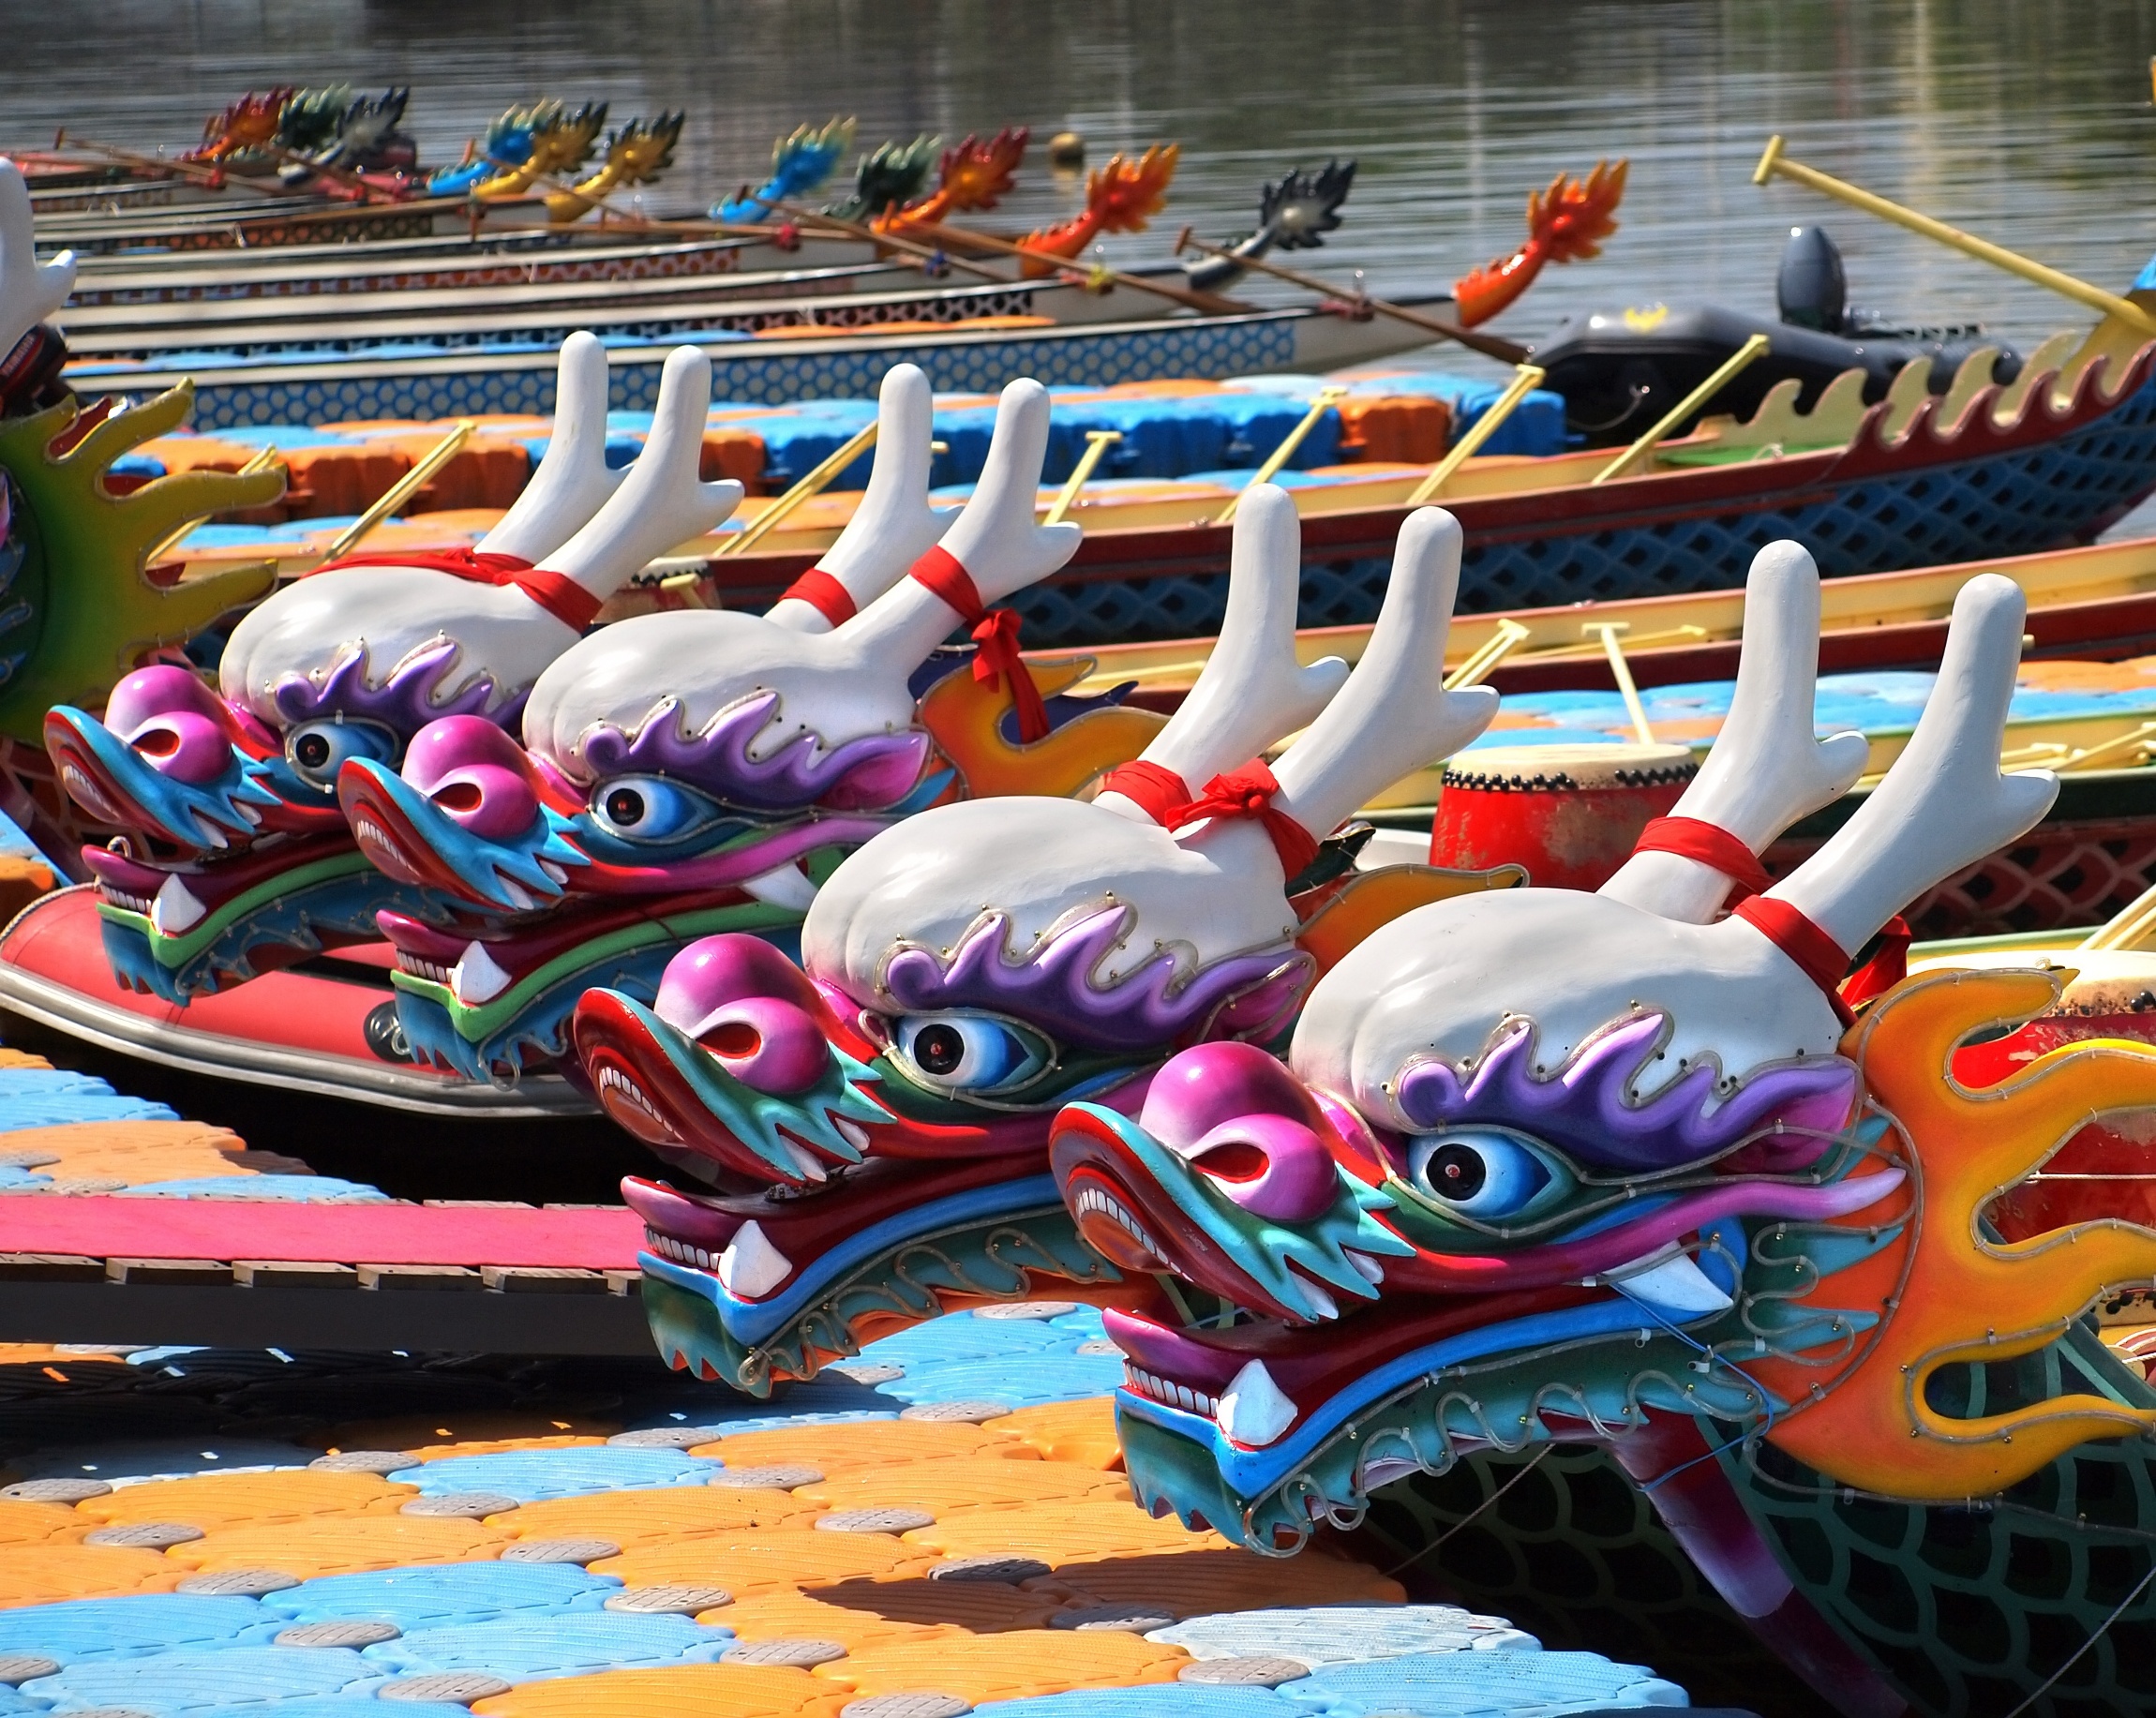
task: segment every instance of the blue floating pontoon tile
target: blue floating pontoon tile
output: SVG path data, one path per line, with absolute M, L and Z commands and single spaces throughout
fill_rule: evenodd
M 978 1718 L 1304 1718 L 1303 1712 L 1268 1689 L 1210 1686 L 1192 1683 L 1072 1691 L 982 1704 L 973 1709 Z
M 1195 1657 L 1278 1656 L 1295 1659 L 1311 1666 L 1387 1659 L 1417 1653 L 1475 1650 L 1539 1650 L 1539 1643 L 1500 1618 L 1475 1615 L 1452 1605 L 1352 1606 L 1252 1610 L 1194 1617 L 1147 1635 L 1149 1639 L 1182 1647 Z
M 249 1202 L 364 1203 L 387 1203 L 389 1197 L 374 1187 L 334 1177 L 288 1174 L 257 1174 L 222 1177 L 198 1177 L 136 1185 L 114 1192 L 115 1197 L 202 1199 Z
M 102 1080 L 61 1069 L 16 1068 L 0 1069 L 0 1131 L 95 1121 L 178 1120 L 177 1113 L 167 1106 L 118 1095 Z
M 920 1362 L 910 1365 L 905 1377 L 880 1386 L 886 1394 L 911 1403 L 978 1399 L 1003 1402 L 1014 1408 L 1108 1395 L 1120 1385 L 1124 1377 L 1123 1360 L 1115 1354 L 1085 1355 L 1064 1353 L 1033 1355 L 1019 1362 L 1008 1357 L 939 1365 Z
M 1067 1327 L 1064 1321 L 976 1319 L 967 1313 L 936 1319 L 863 1346 L 861 1360 L 905 1366 L 909 1373 L 917 1367 L 1029 1355 L 1072 1354 L 1079 1344 L 1102 1334 L 1098 1319 Z
M 167 474 L 167 468 L 162 460 L 154 456 L 135 452 L 123 455 L 113 460 L 107 469 L 109 475 L 151 480 Z M 7 1711 L 6 1707 L 0 1705 L 0 1711 Z
M 716 1661 L 735 1637 L 730 1628 L 700 1626 L 683 1616 L 602 1612 L 511 1618 L 482 1623 L 406 1632 L 401 1637 L 367 1648 L 362 1654 L 378 1672 L 402 1678 L 448 1671 L 483 1671 L 513 1682 L 594 1673 L 616 1668 L 644 1668 Z
M 1455 1651 L 1404 1655 L 1375 1662 L 1325 1666 L 1277 1690 L 1281 1698 L 1306 1714 L 1324 1714 L 1325 1718 L 1552 1718 L 1596 1708 L 1681 1707 L 1690 1704 L 1684 1691 L 1640 1666 L 1618 1664 L 1590 1651 Z
M 722 1438 L 749 1432 L 822 1425 L 855 1424 L 896 1419 L 900 1411 L 895 1407 L 891 1410 L 800 1413 L 770 1412 L 748 1414 L 736 1418 L 712 1416 L 710 1423 L 723 1426 Z
M 433 1701 L 383 1703 L 369 1692 L 282 1699 L 267 1704 L 232 1705 L 189 1714 L 189 1718 L 472 1718 L 466 1705 Z M 36 1707 L 35 1711 L 43 1714 L 48 1709 Z M 0 1715 L 9 1710 L 0 1705 Z
M 0 1163 L 0 1188 L 52 1185 L 52 1177 L 13 1165 Z
M 477 1561 L 319 1576 L 263 1598 L 261 1608 L 277 1618 L 278 1628 L 292 1622 L 365 1620 L 390 1622 L 408 1635 L 422 1630 L 472 1626 L 506 1618 L 541 1619 L 602 1609 L 605 1599 L 621 1590 L 618 1580 L 591 1575 L 577 1565 Z
M 152 1593 L 0 1609 L 0 1656 L 23 1655 L 48 1658 L 66 1666 L 220 1645 L 266 1644 L 286 1622 L 248 1598 L 172 1593 Z
M 350 1650 L 237 1646 L 219 1651 L 187 1651 L 71 1665 L 56 1675 L 22 1684 L 25 1694 L 59 1708 L 116 1708 L 135 1710 L 162 1718 L 197 1714 L 226 1707 L 269 1704 L 287 1697 L 350 1692 L 382 1680 L 382 1671 Z
M 617 1490 L 690 1486 L 705 1485 L 717 1470 L 717 1463 L 668 1450 L 616 1446 L 574 1446 L 565 1448 L 511 1451 L 443 1458 L 395 1472 L 392 1481 L 417 1485 L 424 1495 L 481 1491 L 499 1493 L 528 1501 Z

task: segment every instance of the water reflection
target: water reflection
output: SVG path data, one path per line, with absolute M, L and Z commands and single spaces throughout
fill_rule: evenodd
M 9 140 L 37 142 L 57 126 L 128 145 L 187 141 L 208 112 L 251 83 L 409 81 L 412 124 L 433 159 L 448 159 L 506 103 L 539 93 L 610 99 L 617 119 L 674 106 L 690 113 L 680 165 L 652 203 L 703 203 L 757 172 L 777 132 L 841 112 L 859 114 L 863 141 L 1022 124 L 1085 132 L 1095 154 L 1180 138 L 1185 159 L 1162 233 L 1115 242 L 1112 257 L 1145 254 L 1185 221 L 1218 236 L 1248 225 L 1265 175 L 1338 151 L 1363 164 L 1349 218 L 1325 261 L 1386 291 L 1438 286 L 1518 243 L 1527 187 L 1618 152 L 1635 162 L 1623 230 L 1600 261 L 1550 275 L 1502 325 L 1527 338 L 1566 310 L 1664 298 L 1714 297 L 1766 311 L 1781 233 L 1791 221 L 1829 219 L 1848 254 L 1854 299 L 1903 316 L 1982 318 L 2024 345 L 2080 315 L 2044 292 L 1788 186 L 1756 190 L 1748 173 L 1769 132 L 1789 133 L 1792 154 L 2118 290 L 2156 245 L 2141 196 L 2156 131 L 2147 66 L 2156 6 L 2142 0 L 1824 1 L 1564 5 L 1560 0 L 1260 7 L 1230 1 L 756 0 L 722 7 L 673 0 L 592 5 L 390 0 L 129 0 L 101 7 L 94 53 L 60 12 L 12 1 L 0 100 Z M 1037 150 L 1001 223 L 1045 222 L 1075 206 L 1080 180 L 1052 173 Z

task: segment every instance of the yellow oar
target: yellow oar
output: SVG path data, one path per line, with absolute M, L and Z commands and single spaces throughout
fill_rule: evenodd
M 1590 487 L 1626 476 L 1650 458 L 1654 451 L 1685 419 L 1700 410 L 1729 381 L 1770 348 L 1770 336 L 1754 333 L 1744 345 L 1650 429 L 1593 479 Z
M 351 553 L 358 544 L 439 472 L 462 448 L 475 431 L 476 426 L 472 420 L 459 420 L 453 430 L 432 448 L 332 543 L 323 558 L 325 561 L 337 560 Z
M 1283 468 L 1325 411 L 1350 392 L 1345 386 L 1328 385 L 1320 390 L 1305 415 L 1250 478 L 1250 486 L 1267 483 Z M 1213 522 L 1218 527 L 1233 523 L 1245 487 L 1234 497 Z
M 1447 481 L 1491 438 L 1523 398 L 1545 380 L 1546 370 L 1529 364 L 1521 364 L 1511 384 L 1432 470 L 1407 499 L 1407 506 L 1419 507 L 1434 500 Z
M 1087 446 L 1041 522 L 1045 525 L 1054 525 L 1064 520 L 1110 446 L 1123 440 L 1120 432 L 1106 430 L 1086 431 Z
M 713 558 L 744 553 L 777 528 L 784 520 L 824 488 L 875 443 L 879 425 L 873 420 L 792 486 L 745 529 L 714 550 Z
M 154 546 L 145 557 L 143 563 L 145 568 L 155 565 L 182 544 L 202 521 L 196 518 L 181 526 Z M 277 449 L 270 443 L 243 464 L 235 474 L 245 476 L 258 473 L 279 462 Z
M 1653 746 L 1656 741 L 1637 686 L 1619 640 L 1619 635 L 1629 629 L 1625 622 L 1599 622 L 1583 626 L 1583 635 L 1590 637 L 1598 636 L 1639 743 Z
M 1776 176 L 1789 179 L 1927 237 L 2094 309 L 2105 317 L 2124 322 L 2147 336 L 2156 336 L 2156 318 L 2124 298 L 1784 157 L 1784 138 L 1772 137 L 1753 176 L 1755 185 L 1764 186 Z

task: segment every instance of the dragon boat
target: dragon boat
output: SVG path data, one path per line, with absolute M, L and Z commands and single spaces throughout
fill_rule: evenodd
M 1130 1375 L 1118 1405 L 1126 1458 L 1141 1501 L 1272 1554 L 1293 1551 L 1322 1523 L 1353 1524 L 1383 1487 L 1486 1455 L 1512 1458 L 1558 1443 L 1596 1447 L 1651 1498 L 1673 1539 L 1732 1609 L 1840 1711 L 1948 1712 L 2051 1700 L 2142 1711 L 2139 1673 L 2111 1634 L 2145 1616 L 2139 1517 L 2097 1497 L 2134 1498 L 2156 1400 L 2085 1315 L 2146 1277 L 2154 1247 L 2133 1180 L 2083 1158 L 2090 1117 L 2133 1137 L 2156 1093 L 2156 1057 L 2146 1043 L 2059 1031 L 2059 974 L 1943 961 L 1897 983 L 1841 974 L 1904 900 L 2038 818 L 2055 788 L 2043 774 L 1999 775 L 1994 758 L 2020 640 L 2021 601 L 2007 583 L 1976 579 L 1960 598 L 1934 705 L 1869 806 L 1798 872 L 1714 918 L 1774 829 L 1863 765 L 1860 751 L 1760 702 L 1761 722 L 1680 806 L 1699 838 L 1645 854 L 1599 894 L 1534 890 L 1423 908 L 1350 955 L 1313 989 L 1284 1065 L 1201 1045 L 1164 1068 L 1140 1118 L 1077 1104 L 1057 1122 L 1053 1161 L 1084 1233 L 1129 1270 L 1168 1269 L 1205 1317 L 1110 1312 Z M 1791 680 L 1805 641 L 1793 586 L 1755 622 Z M 2005 1562 L 2008 1545 L 2059 1547 L 2055 1579 L 2031 1587 Z M 1938 1618 L 1910 1651 L 1911 1603 Z
M 2024 606 L 2005 579 L 1972 579 L 1957 604 L 1938 695 L 1867 807 L 1792 875 L 1769 886 L 1759 857 L 1787 826 L 1845 791 L 1869 755 L 1855 735 L 1816 739 L 1811 710 L 1819 586 L 1801 550 L 1759 556 L 1731 729 L 1656 836 L 1600 891 L 1471 888 L 1397 913 L 1319 965 L 1226 907 L 1238 871 L 1263 902 L 1337 808 L 1311 790 L 1350 725 L 1321 715 L 1270 779 L 1219 781 L 1200 800 L 1140 771 L 1125 806 L 985 805 L 926 814 L 866 847 L 828 882 L 803 930 L 804 974 L 757 970 L 719 938 L 686 954 L 650 1009 L 595 992 L 576 1022 L 588 1065 L 608 1070 L 609 1110 L 699 1185 L 627 1184 L 646 1228 L 646 1312 L 675 1364 L 756 1392 L 942 1307 L 1046 1293 L 1102 1303 L 1128 1367 L 1118 1427 L 1139 1501 L 1273 1556 L 1372 1516 L 1405 1555 L 1482 1512 L 1448 1507 L 1435 1482 L 1475 1462 L 1513 1475 L 1550 1445 L 1560 1494 L 1626 1476 L 1724 1606 L 1841 1711 L 1957 1712 L 1975 1689 L 2034 1698 L 2068 1674 L 2074 1693 L 2116 1710 L 2137 1674 L 2116 1649 L 2081 1655 L 2137 1606 L 2134 1519 L 2091 1502 L 2124 1496 L 2156 1398 L 2082 1315 L 2147 1277 L 2156 1241 L 2139 1228 L 2139 1120 L 2156 1097 L 2156 1050 L 2116 1034 L 2103 1001 L 2053 972 L 1957 968 L 1951 950 L 1909 976 L 1876 934 L 1905 901 L 2039 819 L 2057 783 L 1997 769 Z M 1355 672 L 1430 662 L 1460 544 L 1442 517 L 1403 541 L 1400 608 Z M 850 1123 L 819 1175 L 759 1195 L 717 1184 L 772 1171 L 750 1142 L 795 1132 L 816 1107 Z M 1423 674 L 1418 700 L 1387 686 L 1388 740 L 1442 748 L 1489 715 Z M 2040 1590 L 1998 1575 L 2005 1538 L 2050 1535 L 2120 1561 L 2071 1560 Z M 1908 1546 L 1887 1591 L 1831 1546 Z M 795 1040 L 822 1045 L 830 1090 L 769 1057 Z M 1268 691 L 1288 705 L 1317 678 L 1275 646 Z M 1089 813 L 1095 859 L 1082 879 L 1052 863 Z M 963 861 L 926 842 L 938 818 L 981 826 Z M 1178 721 L 1145 758 L 1203 764 Z M 1911 1649 L 1910 1587 L 1943 1618 Z

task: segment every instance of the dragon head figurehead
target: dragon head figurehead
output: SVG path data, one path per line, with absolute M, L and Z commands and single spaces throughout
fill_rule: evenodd
M 901 817 L 958 792 L 1073 791 L 1133 752 L 1160 721 L 1143 712 L 1059 697 L 1055 716 L 1035 697 L 1041 730 L 1007 735 L 1003 719 L 1035 684 L 1000 620 L 976 612 L 976 672 L 932 673 L 928 660 L 953 622 L 952 605 L 909 571 L 935 551 L 967 572 L 981 602 L 994 601 L 1055 571 L 1076 546 L 1076 529 L 1033 525 L 1034 496 L 1047 433 L 1048 396 L 1031 381 L 1007 389 L 983 479 L 957 520 L 928 506 L 933 403 L 924 375 L 906 365 L 884 381 L 874 476 L 848 526 L 816 570 L 764 617 L 713 609 L 665 613 L 619 622 L 569 650 L 540 678 L 523 715 L 524 745 L 470 717 L 442 721 L 416 739 L 400 766 L 364 757 L 346 764 L 339 793 L 364 849 L 390 874 L 425 886 L 493 921 L 477 935 L 385 918 L 384 927 L 402 952 L 408 1035 L 471 1071 L 565 1052 L 568 1011 L 587 984 L 606 983 L 650 1002 L 665 960 L 695 935 L 730 931 L 778 935 L 791 949 L 801 915 L 838 859 Z
M 2025 1424 L 1950 1423 L 1923 1405 L 1924 1376 L 2004 1338 L 1998 1358 L 2049 1341 L 2130 1257 L 2148 1271 L 2152 1241 L 2024 1242 L 2065 1279 L 2047 1291 L 1979 1235 L 1977 1209 L 2098 1108 L 2156 1098 L 2156 1058 L 2124 1045 L 2063 1051 L 1998 1092 L 1999 1149 L 1982 1148 L 1989 1098 L 1953 1088 L 1946 1061 L 1959 1037 L 2044 1006 L 2051 985 L 1992 974 L 1952 990 L 1920 979 L 1880 1001 L 1852 1035 L 1835 986 L 1856 950 L 1910 897 L 2036 822 L 2057 789 L 2048 776 L 1999 774 L 1997 749 L 2019 652 L 2023 599 L 2009 580 L 1979 577 L 1961 591 L 1939 681 L 1910 745 L 1862 810 L 1799 871 L 1717 919 L 1732 881 L 1765 882 L 1753 857 L 1789 823 L 1844 790 L 1864 761 L 1860 738 L 1814 739 L 1811 717 L 1819 594 L 1809 558 L 1787 544 L 1762 552 L 1749 583 L 1745 649 L 1729 725 L 1667 831 L 1596 894 L 1529 889 L 1422 906 L 1349 953 L 1313 990 L 1283 1068 L 1239 1046 L 1199 1045 L 1166 1065 L 1138 1110 L 1078 1103 L 1057 1118 L 1053 1170 L 1084 1236 L 1119 1268 L 1181 1277 L 1176 1318 L 1111 1313 L 1130 1370 L 1119 1406 L 1130 1469 L 1142 1500 L 1267 1550 L 1295 1547 L 1321 1519 L 1355 1520 L 1374 1486 L 1471 1448 L 1622 1434 L 1658 1414 L 1711 1413 L 1761 1433 L 1829 1472 L 1911 1497 L 1968 1496 L 2047 1460 Z M 2084 1437 L 2126 1411 L 2077 1403 L 2065 1415 Z M 1930 1271 L 1965 1283 L 1919 1306 L 1909 1288 Z M 2019 1281 L 2019 1296 L 1970 1296 L 1984 1277 Z
M 121 680 L 100 719 L 69 705 L 54 707 L 44 724 L 46 746 L 70 793 L 94 815 L 130 832 L 122 847 L 84 852 L 103 891 L 109 948 L 127 979 L 180 1001 L 335 942 L 371 938 L 376 909 L 395 905 L 440 919 L 442 908 L 372 873 L 347 829 L 335 794 L 339 767 L 356 756 L 394 765 L 421 728 L 451 713 L 495 726 L 514 720 L 540 670 L 575 642 L 606 596 L 651 557 L 715 525 L 740 500 L 740 485 L 696 482 L 710 383 L 709 358 L 685 347 L 666 361 L 651 440 L 625 477 L 605 465 L 606 354 L 592 336 L 574 335 L 561 350 L 556 432 L 539 469 L 512 509 L 472 552 L 358 556 L 305 576 L 255 607 L 231 634 L 215 690 L 181 666 L 156 665 Z
M 651 1231 L 651 1307 L 677 1304 L 696 1327 L 679 1334 L 658 1316 L 662 1345 L 753 1388 L 853 1348 L 883 1320 L 929 1316 L 947 1299 L 1023 1292 L 1027 1271 L 1081 1282 L 1104 1276 L 1055 1202 L 1046 1145 L 1057 1108 L 1083 1098 L 1118 1113 L 1136 1110 L 1163 1058 L 1196 1042 L 1270 1043 L 1292 1018 L 1321 962 L 1291 891 L 1329 832 L 1373 791 L 1475 737 L 1495 713 L 1491 693 L 1434 693 L 1458 573 L 1458 526 L 1431 509 L 1403 530 L 1385 613 L 1353 678 L 1338 661 L 1297 666 L 1292 631 L 1299 565 L 1299 525 L 1286 494 L 1266 486 L 1247 492 L 1236 520 L 1229 605 L 1219 644 L 1190 696 L 1133 766 L 1113 772 L 1092 801 L 1026 797 L 939 806 L 876 837 L 823 884 L 801 929 L 802 970 L 779 970 L 711 941 L 683 951 L 650 1008 L 602 990 L 586 995 L 576 1016 L 576 1049 L 607 1110 L 678 1168 L 716 1188 L 771 1187 L 771 1194 L 686 1192 L 635 1181 L 625 1190 Z M 1247 760 L 1308 724 L 1274 770 Z M 1489 882 L 1417 872 L 1433 893 Z

